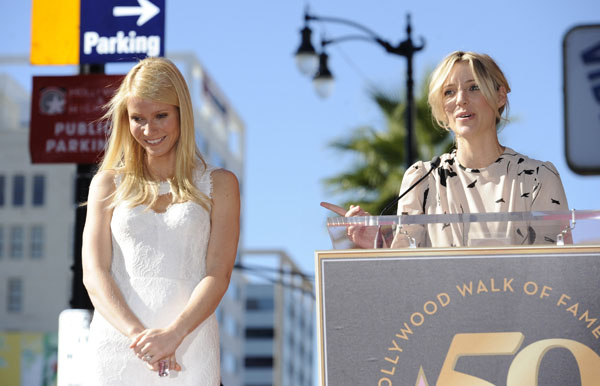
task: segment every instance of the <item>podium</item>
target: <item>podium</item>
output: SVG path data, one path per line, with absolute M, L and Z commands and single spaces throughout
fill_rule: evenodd
M 447 385 L 475 386 L 600 385 L 600 211 L 574 211 L 417 216 L 398 216 L 329 218 L 328 227 L 335 250 L 316 252 L 316 274 L 320 385 L 416 385 L 420 386 Z M 438 244 L 427 235 L 432 227 L 447 227 L 458 224 L 464 233 L 453 239 L 464 243 L 452 247 Z M 516 230 L 529 228 L 545 238 L 520 237 Z M 421 240 L 410 240 L 414 231 Z M 401 244 L 408 247 L 391 248 Z

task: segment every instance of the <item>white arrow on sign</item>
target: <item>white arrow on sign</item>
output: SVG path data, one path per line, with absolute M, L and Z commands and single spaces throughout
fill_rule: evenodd
M 137 26 L 141 26 L 158 14 L 161 10 L 159 8 L 148 0 L 138 0 L 139 6 L 117 6 L 113 8 L 113 16 L 117 17 L 126 16 L 139 16 L 137 22 Z

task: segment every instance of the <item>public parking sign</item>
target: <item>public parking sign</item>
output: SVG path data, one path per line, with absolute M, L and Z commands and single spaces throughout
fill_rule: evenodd
M 566 33 L 563 43 L 564 94 L 565 145 L 567 162 L 571 170 L 580 174 L 600 174 L 600 159 L 598 150 L 600 146 L 600 25 L 584 25 L 572 28 Z
M 164 55 L 165 4 L 165 0 L 112 0 L 108 1 L 86 0 L 81 0 L 80 49 L 79 63 L 101 63 L 135 61 L 148 56 L 153 57 Z
M 55 77 L 37 76 L 33 78 L 33 87 L 31 109 L 30 140 L 30 151 L 32 163 L 96 163 L 103 152 L 107 141 L 107 132 L 110 125 L 108 121 L 101 119 L 105 111 L 103 107 L 112 97 L 123 79 L 123 75 L 82 75 L 78 76 L 61 76 Z

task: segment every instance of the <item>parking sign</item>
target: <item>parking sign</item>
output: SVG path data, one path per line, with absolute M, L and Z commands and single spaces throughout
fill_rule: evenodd
M 81 0 L 80 53 L 80 63 L 102 63 L 136 61 L 145 57 L 164 56 L 165 0 L 111 0 L 107 1 L 87 0 Z

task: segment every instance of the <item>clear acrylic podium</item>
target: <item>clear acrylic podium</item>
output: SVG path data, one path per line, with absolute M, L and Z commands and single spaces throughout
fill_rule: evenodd
M 600 244 L 600 210 L 595 210 L 571 211 L 484 213 L 429 215 L 380 216 L 346 217 L 332 217 L 327 220 L 328 230 L 334 249 L 352 249 L 356 248 L 369 249 L 416 247 L 448 247 L 542 245 L 577 245 Z
M 557 386 L 572 385 L 595 386 L 600 382 L 600 211 L 584 210 L 580 211 L 397 216 L 333 217 L 326 222 L 334 249 L 315 252 L 319 356 L 319 384 L 324 386 L 351 385 L 400 385 L 437 386 L 458 385 Z

